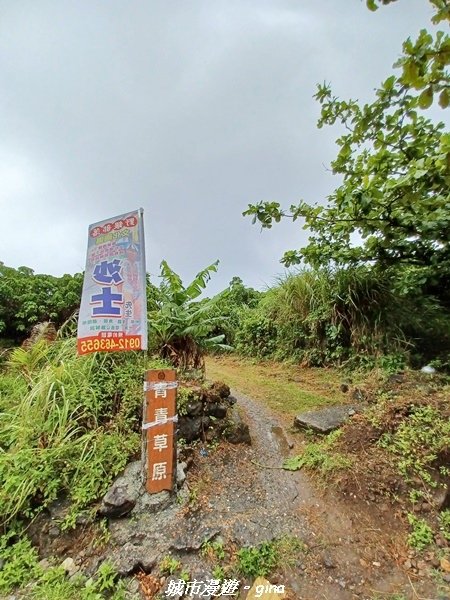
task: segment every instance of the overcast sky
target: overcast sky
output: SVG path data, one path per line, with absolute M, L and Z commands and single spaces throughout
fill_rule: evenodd
M 300 199 L 322 202 L 339 182 L 326 169 L 335 154 L 336 129 L 315 129 L 320 107 L 312 98 L 317 82 L 330 81 L 336 95 L 370 100 L 374 87 L 392 73 L 392 65 L 400 53 L 403 39 L 429 25 L 431 11 L 427 0 L 402 0 L 372 14 L 360 0 L 0 0 L 0 203 L 3 215 L 0 258 L 9 266 L 27 265 L 36 271 L 58 275 L 84 270 L 88 225 L 142 206 L 144 210 L 148 271 L 156 276 L 163 257 L 185 280 L 216 259 L 220 259 L 219 272 L 212 278 L 209 293 L 221 290 L 235 274 L 254 287 L 263 288 L 282 270 L 279 260 L 285 250 L 300 247 L 308 235 L 297 225 L 288 223 L 263 231 L 241 215 L 249 203 L 274 199 L 287 206 Z

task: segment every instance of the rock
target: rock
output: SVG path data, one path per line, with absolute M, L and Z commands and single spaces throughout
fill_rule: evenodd
M 244 422 L 237 409 L 238 408 L 233 408 L 233 410 L 229 411 L 229 421 L 228 426 L 224 433 L 224 437 L 232 444 L 238 444 L 242 443 L 250 445 L 252 444 L 248 425 Z
M 233 396 L 231 395 L 227 398 L 227 402 L 231 405 L 233 405 L 237 403 L 237 399 Z
M 103 498 L 101 506 L 99 510 L 99 515 L 111 518 L 122 517 L 131 511 L 134 507 L 142 490 L 142 474 L 141 461 L 136 461 L 129 464 L 122 475 L 117 478 Z
M 395 373 L 397 374 L 392 374 L 388 376 L 387 383 L 390 384 L 399 384 L 404 382 L 405 380 L 405 375 L 402 373 Z
M 199 530 L 195 529 L 195 533 L 188 532 L 175 539 L 171 546 L 172 549 L 182 552 L 191 552 L 200 550 L 203 544 L 211 540 L 216 536 L 220 534 L 220 529 L 204 528 Z
M 38 562 L 39 567 L 44 570 L 48 570 L 51 566 L 51 564 L 50 562 L 46 557 Z
M 211 403 L 208 407 L 208 415 L 212 416 L 216 418 L 221 419 L 225 418 L 227 414 L 227 407 L 222 404 L 215 403 Z
M 450 574 L 444 574 L 443 576 L 443 580 L 448 583 L 450 583 Z
M 183 462 L 184 463 L 177 463 L 176 480 L 178 489 L 179 488 L 181 488 L 184 483 L 186 479 L 186 475 L 185 471 L 187 468 L 187 464 Z
M 210 424 L 210 418 L 207 416 L 202 416 L 191 418 L 183 416 L 178 419 L 177 438 L 183 438 L 188 443 L 198 439 L 202 439 Z
M 139 592 L 140 586 L 139 582 L 136 578 L 132 578 L 128 583 L 126 587 L 127 591 L 131 594 L 138 594 Z
M 58 526 L 54 525 L 49 529 L 48 533 L 49 537 L 54 538 L 55 538 L 59 537 L 60 533 L 60 530 Z
M 216 439 L 216 434 L 217 432 L 213 429 L 211 428 L 210 427 L 206 433 L 204 442 L 211 443 Z
M 434 374 L 436 373 L 436 369 L 430 365 L 426 365 L 421 368 L 421 372 L 423 373 L 430 374 Z
M 437 557 L 433 557 L 430 562 L 432 567 L 435 568 L 439 568 L 440 564 L 440 562 L 438 558 Z
M 187 404 L 186 411 L 187 415 L 193 417 L 197 417 L 202 415 L 203 411 L 203 403 L 200 401 L 192 401 Z
M 48 511 L 52 520 L 57 521 L 63 521 L 69 512 L 71 508 L 71 501 L 66 498 L 62 498 L 52 502 L 48 507 Z
M 172 497 L 169 491 L 164 491 L 154 494 L 149 494 L 145 492 L 138 498 L 134 507 L 131 513 L 132 517 L 142 513 L 156 513 L 164 510 L 169 507 L 172 502 Z
M 156 563 L 158 556 L 148 545 L 137 545 L 129 542 L 117 549 L 107 558 L 109 560 L 116 570 L 119 576 L 127 576 L 141 569 L 145 572 L 150 572 Z
M 88 514 L 78 514 L 76 518 L 76 525 L 80 525 L 83 526 L 88 525 L 91 521 L 92 520 Z
M 336 565 L 333 559 L 329 553 L 325 552 L 324 552 L 322 556 L 322 562 L 326 569 L 332 569 L 336 568 Z
M 438 488 L 434 502 L 435 505 L 439 511 L 450 509 L 450 486 L 448 482 L 443 486 Z
M 79 567 L 76 565 L 74 560 L 70 557 L 68 557 L 60 565 L 63 570 L 67 573 L 68 577 L 72 577 L 76 573 L 79 571 Z
M 442 570 L 448 573 L 450 573 L 450 559 L 449 561 L 446 557 L 442 557 L 440 562 L 440 566 Z
M 294 420 L 294 426 L 299 428 L 310 429 L 317 432 L 326 434 L 342 426 L 351 415 L 351 411 L 356 412 L 358 411 L 358 407 L 354 406 L 335 406 L 320 410 L 302 413 L 296 416 Z

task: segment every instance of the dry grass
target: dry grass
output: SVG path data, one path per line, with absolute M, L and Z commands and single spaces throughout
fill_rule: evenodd
M 230 386 L 264 404 L 278 413 L 285 416 L 293 416 L 302 411 L 349 402 L 349 396 L 340 391 L 340 384 L 344 377 L 337 369 L 313 368 L 307 368 L 268 361 L 256 362 L 240 357 L 211 357 L 206 358 L 206 374 L 209 380 L 222 380 Z

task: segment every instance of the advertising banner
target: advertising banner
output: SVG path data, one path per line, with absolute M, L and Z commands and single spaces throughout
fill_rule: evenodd
M 145 255 L 143 221 L 143 210 L 139 209 L 89 226 L 88 244 L 86 265 L 78 324 L 78 354 L 85 354 L 98 351 L 114 351 L 143 350 L 147 349 L 147 319 Z

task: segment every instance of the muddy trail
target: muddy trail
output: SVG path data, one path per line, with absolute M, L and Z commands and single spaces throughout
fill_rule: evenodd
M 188 484 L 193 501 L 172 529 L 172 535 L 179 540 L 174 547 L 186 550 L 199 533 L 206 531 L 211 538 L 223 541 L 224 547 L 237 549 L 246 546 L 255 546 L 269 540 L 298 538 L 301 542 L 301 550 L 287 547 L 283 567 L 277 571 L 270 581 L 288 586 L 289 597 L 305 600 L 335 600 L 389 598 L 401 593 L 403 598 L 438 598 L 431 584 L 412 582 L 396 561 L 399 557 L 394 522 L 386 507 L 370 512 L 355 499 L 351 504 L 341 504 L 327 490 L 317 491 L 302 471 L 287 471 L 280 468 L 284 460 L 291 452 L 293 434 L 289 434 L 274 414 L 260 404 L 234 390 L 238 409 L 243 419 L 249 424 L 252 446 L 222 445 L 215 450 L 201 449 L 195 457 Z M 203 578 L 209 565 L 199 562 L 199 556 L 186 556 L 192 573 Z
M 239 551 L 273 541 L 278 545 L 280 559 L 275 569 L 270 569 L 269 583 L 286 586 L 285 600 L 428 600 L 448 600 L 425 575 L 409 575 L 401 566 L 406 560 L 404 524 L 387 504 L 365 503 L 357 494 L 346 499 L 320 486 L 303 471 L 287 471 L 281 468 L 285 459 L 296 454 L 302 434 L 291 431 L 285 415 L 279 416 L 261 402 L 233 390 L 236 410 L 249 427 L 251 444 L 233 444 L 223 441 L 207 444 L 198 443 L 184 448 L 183 452 L 189 465 L 186 480 L 176 497 L 168 492 L 141 496 L 132 513 L 109 519 L 107 542 L 99 547 L 92 530 L 80 528 L 76 537 L 70 531 L 53 536 L 54 515 L 50 520 L 44 515 L 34 523 L 34 543 L 40 547 L 43 558 L 54 555 L 73 557 L 75 565 L 91 576 L 102 561 L 109 560 L 134 588 L 132 598 L 165 598 L 169 585 L 183 575 L 191 581 L 205 582 L 210 579 L 235 579 L 238 572 L 249 574 L 240 578 L 240 598 L 245 598 L 255 578 L 238 564 Z M 140 460 L 131 464 L 135 472 L 132 478 L 137 479 L 141 468 Z

